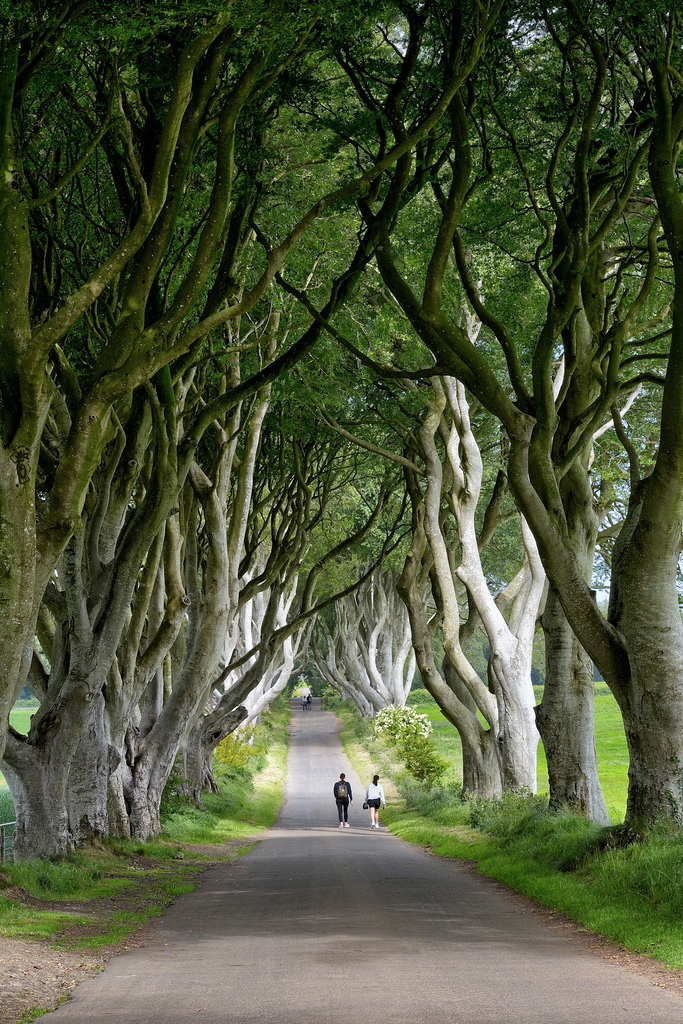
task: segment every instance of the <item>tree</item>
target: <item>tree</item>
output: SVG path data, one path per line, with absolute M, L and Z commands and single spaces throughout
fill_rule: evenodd
M 273 126 L 292 111 L 285 92 L 297 93 L 295 72 L 309 52 L 328 55 L 334 44 L 336 16 L 325 20 L 318 5 L 280 3 L 209 12 L 193 0 L 138 11 L 85 1 L 61 6 L 18 7 L 6 25 L 1 52 L 3 185 L 0 190 L 0 222 L 11 258 L 4 269 L 6 299 L 0 320 L 2 424 L 0 515 L 4 597 L 12 611 L 1 627 L 2 690 L 1 745 L 14 695 L 30 675 L 43 699 L 27 740 L 11 732 L 6 756 L 19 807 L 18 848 L 25 853 L 62 853 L 80 833 L 72 821 L 85 822 L 84 831 L 100 831 L 103 813 L 88 796 L 101 790 L 126 733 L 140 785 L 131 796 L 141 832 L 158 827 L 155 809 L 183 715 L 193 714 L 197 698 L 181 682 L 194 669 L 202 687 L 209 686 L 215 652 L 210 630 L 228 614 L 220 579 L 227 562 L 224 498 L 231 470 L 220 452 L 194 458 L 207 437 L 215 433 L 229 449 L 233 439 L 226 431 L 235 410 L 265 389 L 316 344 L 321 326 L 304 324 L 273 359 L 263 345 L 243 376 L 231 377 L 230 352 L 240 348 L 240 320 L 259 306 L 276 274 L 317 219 L 381 177 L 437 123 L 459 81 L 451 66 L 420 108 L 420 118 L 384 148 L 379 161 L 356 168 L 340 153 L 320 170 L 317 191 L 294 195 L 285 218 L 276 188 L 265 188 Z M 185 662 L 165 707 L 164 755 L 146 780 L 145 755 L 163 730 L 151 712 L 159 703 L 164 645 L 172 644 L 186 594 L 158 559 L 176 543 L 164 525 L 178 505 L 189 518 L 188 545 L 199 531 L 197 602 L 183 637 Z M 330 317 L 352 288 L 369 254 L 363 238 L 330 288 L 323 315 Z M 91 729 L 96 736 L 88 776 L 97 786 L 68 781 L 77 753 Z M 52 658 L 44 690 L 32 643 L 41 615 Z M 208 369 L 226 351 L 228 368 L 211 397 L 202 392 Z M 129 729 L 138 727 L 138 699 L 144 701 L 146 732 L 136 752 Z M 67 796 L 78 788 L 83 800 L 69 810 Z M 401 75 L 402 56 L 393 50 L 393 72 Z M 106 737 L 106 686 L 112 743 Z M 113 799 L 123 820 L 121 787 Z M 124 675 L 112 659 L 119 648 Z
M 346 698 L 354 699 L 362 715 L 373 717 L 378 710 L 388 706 L 404 706 L 415 674 L 415 657 L 412 647 L 408 616 L 398 597 L 395 574 L 389 570 L 377 570 L 356 591 L 335 603 L 333 625 L 329 628 L 322 617 L 317 622 L 317 632 L 323 639 L 314 640 L 313 647 L 316 666 L 321 676 Z
M 408 161 L 401 165 L 402 179 L 379 207 L 364 204 L 363 213 L 376 241 L 376 261 L 383 280 L 433 357 L 503 423 L 510 441 L 508 476 L 516 501 L 535 536 L 547 575 L 569 623 L 613 690 L 623 713 L 631 759 L 628 819 L 649 818 L 668 811 L 679 790 L 676 772 L 683 736 L 671 723 L 681 720 L 679 674 L 681 622 L 674 582 L 680 548 L 679 495 L 678 321 L 674 301 L 669 352 L 661 351 L 662 330 L 651 333 L 669 317 L 670 297 L 656 285 L 658 273 L 673 267 L 674 300 L 678 286 L 680 200 L 675 185 L 675 160 L 683 112 L 678 83 L 678 22 L 655 9 L 642 24 L 628 21 L 633 59 L 619 47 L 617 21 L 599 5 L 586 16 L 573 3 L 537 18 L 520 7 L 519 31 L 510 23 L 495 41 L 504 75 L 497 78 L 491 59 L 487 77 L 473 73 L 449 109 L 448 158 L 431 178 L 438 217 L 421 282 L 408 280 L 400 248 L 400 215 L 413 195 Z M 587 472 L 593 436 L 622 394 L 642 380 L 656 380 L 663 392 L 660 446 L 652 473 L 642 481 L 634 465 L 631 510 L 613 555 L 610 612 L 603 618 L 592 594 L 589 572 L 597 526 Z M 479 204 L 495 193 L 493 135 L 500 139 L 499 159 L 511 175 L 517 167 L 517 207 L 529 206 L 538 224 L 538 241 L 526 249 L 524 232 L 513 243 L 547 295 L 547 308 L 537 324 L 507 322 L 495 312 L 496 288 L 486 300 L 464 232 L 477 229 Z M 468 300 L 505 362 L 473 342 L 443 307 L 455 294 L 450 273 L 454 266 Z M 584 672 L 583 710 L 561 720 L 578 728 L 575 764 L 591 749 L 592 722 Z M 527 119 L 524 100 L 539 101 L 520 91 L 517 83 L 531 79 L 552 117 Z M 504 249 L 511 236 L 504 228 L 486 231 L 486 242 Z M 563 779 L 581 807 L 588 799 L 572 779 Z M 669 369 L 664 380 L 647 366 L 665 358 Z M 564 377 L 555 381 L 559 352 L 564 354 Z M 475 169 L 475 146 L 481 151 L 481 170 Z

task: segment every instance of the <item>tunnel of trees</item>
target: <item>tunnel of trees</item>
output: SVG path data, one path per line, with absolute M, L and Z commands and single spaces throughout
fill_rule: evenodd
M 305 668 L 353 699 L 366 717 L 404 700 L 417 674 L 463 740 L 463 791 L 478 797 L 535 786 L 536 746 L 542 738 L 549 766 L 550 804 L 608 821 L 598 778 L 593 723 L 594 664 L 610 687 L 623 717 L 630 761 L 627 821 L 652 821 L 679 801 L 683 738 L 683 642 L 679 566 L 683 509 L 683 201 L 678 160 L 683 140 L 682 13 L 659 0 L 568 0 L 556 6 L 528 0 L 180 0 L 133 5 L 119 0 L 16 0 L 1 5 L 0 80 L 0 755 L 16 809 L 16 856 L 54 856 L 96 836 L 152 836 L 160 830 L 160 797 L 174 763 L 181 763 L 187 795 L 199 801 L 218 741 L 257 715 Z M 40 703 L 25 737 L 9 726 L 9 711 L 25 686 Z M 537 707 L 531 680 L 535 636 L 545 649 L 543 698 Z

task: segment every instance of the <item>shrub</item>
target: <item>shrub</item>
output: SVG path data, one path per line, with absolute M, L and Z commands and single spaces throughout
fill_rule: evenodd
M 403 759 L 406 768 L 415 778 L 429 786 L 434 785 L 445 773 L 449 766 L 448 762 L 438 754 L 431 739 L 432 727 L 426 715 L 420 713 L 409 707 L 388 706 L 377 713 L 373 725 L 375 736 L 384 740 L 397 749 Z
M 432 706 L 436 704 L 436 702 L 429 692 L 429 691 L 424 688 L 418 688 L 409 692 L 406 702 L 406 706 Z
M 427 739 L 432 731 L 432 727 L 426 715 L 418 713 L 411 708 L 391 705 L 380 710 L 375 717 L 373 724 L 375 735 L 385 740 L 393 746 L 402 745 L 409 737 L 420 736 Z
M 249 741 L 253 740 L 253 730 L 246 735 L 233 732 L 220 741 L 214 750 L 214 762 L 221 766 L 226 774 L 234 776 L 243 775 L 247 776 L 252 774 L 255 767 L 255 759 L 260 759 L 262 752 L 261 748 Z
M 416 779 L 424 783 L 429 787 L 433 786 L 445 773 L 449 767 L 449 763 L 437 753 L 431 738 L 418 735 L 410 738 L 402 744 L 402 750 L 405 766 Z
M 11 822 L 15 820 L 15 810 L 11 794 L 8 788 L 0 787 L 0 823 Z
M 333 710 L 339 707 L 343 701 L 341 693 L 332 686 L 328 685 L 323 688 L 322 695 L 322 701 L 321 705 L 324 710 Z

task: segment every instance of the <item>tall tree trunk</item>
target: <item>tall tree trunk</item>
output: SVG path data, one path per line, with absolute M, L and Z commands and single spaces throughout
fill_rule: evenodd
M 649 487 L 646 499 L 634 503 L 615 547 L 612 570 L 612 588 L 609 616 L 626 639 L 632 676 L 615 693 L 623 716 L 629 752 L 629 788 L 626 821 L 636 821 L 673 813 L 677 818 L 683 811 L 681 767 L 683 760 L 683 631 L 676 584 L 677 567 L 681 548 L 681 529 L 674 510 L 667 523 L 663 510 L 668 497 Z M 653 478 L 644 480 L 646 487 Z M 668 500 L 675 505 L 673 494 Z
M 95 706 L 90 720 L 80 739 L 69 773 L 67 796 L 67 810 L 70 832 L 75 845 L 108 835 L 108 784 L 111 771 L 118 766 L 119 756 L 107 741 L 104 723 L 104 697 L 100 694 L 93 702 Z
M 443 662 L 443 672 L 448 685 L 458 701 L 464 706 L 461 715 L 469 713 L 469 728 L 458 729 L 462 748 L 462 792 L 464 797 L 474 797 L 484 799 L 492 799 L 502 796 L 502 783 L 500 755 L 495 736 L 491 729 L 483 729 L 479 722 L 476 703 L 446 655 Z M 430 688 L 436 691 L 435 680 Z M 440 700 L 444 700 L 443 693 Z
M 219 742 L 234 731 L 247 717 L 247 711 L 244 706 L 240 706 L 223 715 L 218 719 L 211 715 L 201 717 L 189 733 L 185 748 L 185 765 L 183 791 L 197 805 L 201 804 L 201 795 L 204 790 L 218 791 L 213 775 L 213 751 Z
M 551 807 L 557 809 L 567 806 L 576 813 L 602 824 L 609 824 L 609 818 L 598 776 L 594 726 L 594 687 L 592 662 L 578 641 L 566 618 L 556 591 L 550 586 L 542 619 L 545 641 L 546 677 L 543 698 L 536 710 L 536 721 L 544 745 L 548 767 Z
M 3 766 L 14 801 L 17 822 L 15 834 L 15 856 L 19 859 L 62 856 L 74 848 L 75 843 L 69 820 L 69 786 L 72 764 L 82 739 L 91 731 L 92 721 L 97 713 L 91 702 L 85 702 L 73 696 L 60 708 L 60 722 L 42 720 L 38 736 L 34 734 L 33 726 L 28 738 L 9 733 Z M 98 824 L 101 816 L 94 812 L 90 803 L 88 810 L 83 809 L 83 814 L 92 816 Z M 105 779 L 104 798 L 106 808 L 106 783 Z
M 404 569 L 397 583 L 397 591 L 407 609 L 410 621 L 412 640 L 418 668 L 426 688 L 433 697 L 446 717 L 457 730 L 461 740 L 463 755 L 463 794 L 483 798 L 493 798 L 502 795 L 502 779 L 496 737 L 493 730 L 482 725 L 477 714 L 477 705 L 469 689 L 446 654 L 444 662 L 445 682 L 435 665 L 432 637 L 427 618 L 424 596 L 424 583 L 420 571 L 427 544 L 423 523 L 424 513 L 422 509 L 413 513 L 413 539 L 404 564 Z
M 546 651 L 546 680 L 541 704 L 537 709 L 536 721 L 544 744 L 549 773 L 550 807 L 557 808 L 567 805 L 577 813 L 602 824 L 610 823 L 598 776 L 594 729 L 594 686 L 592 661 L 575 636 L 563 610 L 557 590 L 550 584 L 542 621 Z M 568 541 L 587 584 L 591 581 L 598 523 L 585 457 L 576 460 L 562 481 L 560 489 L 568 531 Z

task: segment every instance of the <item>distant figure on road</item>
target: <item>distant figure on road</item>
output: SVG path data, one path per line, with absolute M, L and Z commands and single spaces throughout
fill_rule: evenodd
M 368 785 L 366 793 L 366 802 L 369 806 L 371 819 L 371 828 L 379 828 L 379 824 L 378 811 L 380 804 L 386 808 L 385 794 L 383 788 L 379 782 L 379 775 L 375 775 L 371 783 Z
M 337 806 L 339 821 L 339 828 L 350 827 L 348 819 L 348 815 L 349 803 L 353 803 L 352 796 L 351 784 L 346 780 L 344 773 L 340 773 L 340 779 L 334 785 L 333 790 Z
M 307 710 L 312 710 L 312 696 L 310 692 L 307 696 L 306 701 Z

